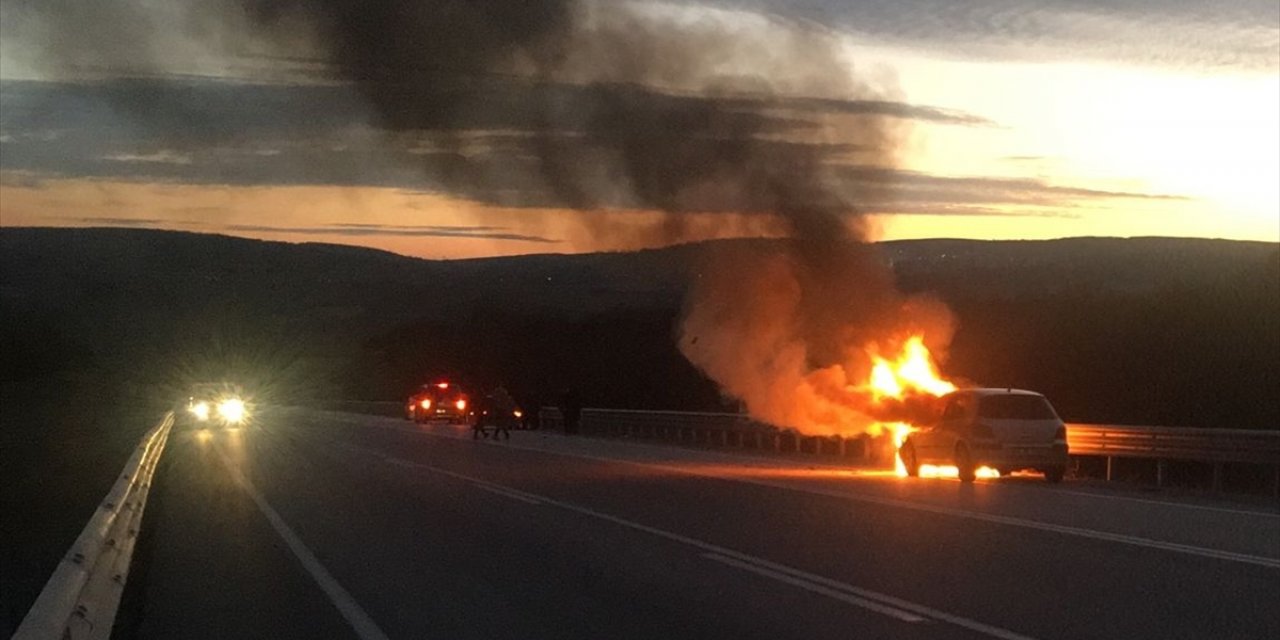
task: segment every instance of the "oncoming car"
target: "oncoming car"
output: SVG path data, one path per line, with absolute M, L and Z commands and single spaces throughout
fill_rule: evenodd
M 453 423 L 464 424 L 472 414 L 471 398 L 458 385 L 448 382 L 438 382 L 424 385 L 406 401 L 405 418 L 417 422 L 424 422 L 436 420 L 443 420 Z
M 237 426 L 246 422 L 249 417 L 249 409 L 243 392 L 238 386 L 226 383 L 200 383 L 193 386 L 187 399 L 184 415 L 189 423 L 199 427 L 218 426 Z
M 1039 393 L 1015 389 L 978 389 L 956 390 L 942 398 L 944 408 L 940 420 L 934 425 L 910 434 L 899 448 L 899 455 L 909 476 L 918 476 L 921 464 L 954 465 L 962 482 L 974 481 L 978 467 L 991 467 L 1006 475 L 1019 470 L 1042 471 L 1049 482 L 1056 483 L 1063 479 L 1068 461 L 1066 427 L 1046 398 Z

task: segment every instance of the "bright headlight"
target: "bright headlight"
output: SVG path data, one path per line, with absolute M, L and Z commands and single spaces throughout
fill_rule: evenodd
M 189 411 L 200 421 L 208 421 L 210 414 L 210 407 L 208 403 L 202 401 L 189 406 Z
M 245 406 L 243 401 L 237 398 L 230 398 L 220 402 L 218 406 L 218 415 L 229 423 L 239 423 L 245 418 Z

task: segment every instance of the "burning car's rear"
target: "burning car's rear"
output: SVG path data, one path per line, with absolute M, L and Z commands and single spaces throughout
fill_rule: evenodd
M 971 480 L 984 469 L 998 471 L 1002 476 L 1021 470 L 1041 471 L 1050 482 L 1062 481 L 1068 461 L 1066 427 L 1046 398 L 1035 392 L 1013 389 L 966 389 L 944 396 L 943 415 L 937 424 L 911 434 L 900 448 L 899 455 L 909 475 L 916 475 L 926 465 L 953 467 L 961 480 Z

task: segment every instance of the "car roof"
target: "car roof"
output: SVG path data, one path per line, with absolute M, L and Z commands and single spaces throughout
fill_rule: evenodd
M 1044 395 L 1034 391 L 1012 388 L 968 388 L 956 390 L 953 394 L 965 394 L 979 396 L 1012 395 L 1031 396 L 1042 396 Z

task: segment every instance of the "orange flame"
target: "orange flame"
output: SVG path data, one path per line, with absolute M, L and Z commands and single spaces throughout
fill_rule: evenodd
M 956 390 L 956 386 L 942 377 L 921 335 L 911 336 L 904 344 L 901 353 L 893 360 L 872 354 L 873 365 L 868 386 L 875 399 L 902 399 L 910 393 L 922 393 L 939 397 Z M 903 478 L 907 475 L 906 467 L 897 452 L 909 434 L 917 430 L 915 426 L 902 422 L 883 425 L 891 434 L 895 453 L 895 474 Z M 920 477 L 958 477 L 958 469 L 953 465 L 920 465 Z M 999 471 L 985 466 L 976 470 L 976 475 L 981 478 L 999 477 Z
M 903 398 L 908 391 L 924 392 L 936 396 L 941 396 L 955 390 L 956 386 L 942 378 L 933 362 L 931 353 L 923 342 L 923 337 L 917 335 L 910 338 L 904 343 L 902 353 L 893 361 L 873 354 L 873 368 L 871 374 L 870 387 L 876 399 L 887 398 Z

